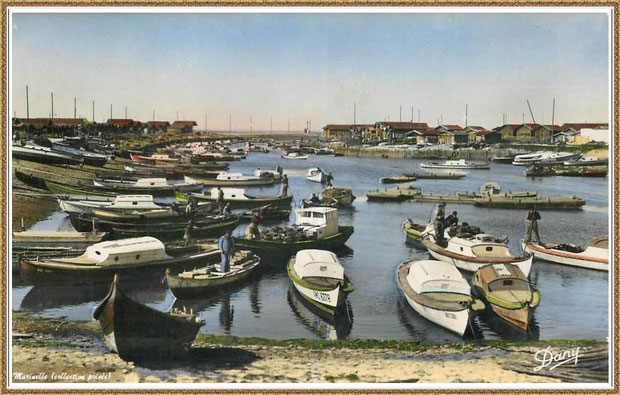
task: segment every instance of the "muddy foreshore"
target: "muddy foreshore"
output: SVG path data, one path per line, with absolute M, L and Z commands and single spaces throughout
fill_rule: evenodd
M 12 378 L 14 382 L 167 383 L 352 383 L 413 383 L 417 382 L 450 383 L 520 383 L 579 381 L 568 378 L 543 376 L 534 373 L 536 351 L 550 347 L 559 350 L 580 348 L 582 353 L 606 347 L 605 343 L 593 341 L 557 341 L 511 342 L 491 341 L 441 345 L 399 341 L 365 340 L 273 340 L 257 338 L 238 338 L 227 336 L 199 335 L 188 354 L 173 360 L 134 363 L 124 361 L 108 350 L 103 341 L 98 322 L 68 321 L 61 318 L 43 318 L 21 311 L 13 311 L 12 364 Z

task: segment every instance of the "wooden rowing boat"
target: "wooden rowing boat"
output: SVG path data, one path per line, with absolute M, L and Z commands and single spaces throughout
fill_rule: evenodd
M 292 195 L 283 197 L 277 196 L 253 196 L 246 194 L 245 189 L 235 188 L 222 188 L 224 195 L 224 202 L 230 204 L 231 208 L 254 208 L 264 206 L 269 204 L 274 206 L 287 205 L 291 204 L 293 197 Z M 201 201 L 216 202 L 218 194 L 217 188 L 213 188 L 207 193 L 185 193 L 178 191 L 175 192 L 175 200 L 183 203 L 187 202 L 190 196 L 195 197 L 199 202 Z
M 176 275 L 166 272 L 166 282 L 171 292 L 178 298 L 192 298 L 219 291 L 223 288 L 240 282 L 246 279 L 256 270 L 260 263 L 260 258 L 246 251 L 241 251 L 234 256 L 231 260 L 230 271 L 223 273 L 217 270 L 215 266 L 209 266 L 182 272 Z
M 118 275 L 115 275 L 109 293 L 94 310 L 93 318 L 99 321 L 104 337 L 107 346 L 124 360 L 129 361 L 151 360 L 155 357 L 168 360 L 173 356 L 187 352 L 204 321 L 190 312 L 175 309 L 167 312 L 162 312 L 132 300 L 120 289 L 118 282 Z

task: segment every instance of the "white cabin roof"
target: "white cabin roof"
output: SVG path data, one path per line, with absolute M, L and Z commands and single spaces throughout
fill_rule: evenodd
M 326 214 L 324 213 L 333 212 L 337 212 L 337 208 L 325 207 L 308 207 L 310 208 L 300 209 L 296 210 L 297 213 L 308 212 L 316 212 Z
M 164 244 L 159 240 L 153 237 L 145 236 L 146 237 L 130 238 L 113 241 L 100 242 L 88 247 L 83 255 L 90 261 L 100 264 L 115 264 L 128 263 L 128 260 L 145 262 L 156 260 L 162 260 L 167 258 Z
M 342 280 L 344 279 L 344 269 L 338 260 L 336 255 L 330 251 L 311 249 L 298 251 L 295 257 L 294 271 L 302 278 L 315 277 L 332 278 Z
M 139 179 L 135 182 L 135 186 L 164 186 L 168 185 L 166 178 L 142 178 L 140 179 Z
M 154 200 L 152 195 L 119 195 L 115 197 L 114 202 L 118 203 L 121 202 L 151 202 Z
M 451 263 L 433 260 L 424 260 L 415 262 L 411 265 L 407 277 L 407 281 L 414 291 L 419 294 L 437 292 L 446 292 L 470 295 L 470 286 L 456 267 Z

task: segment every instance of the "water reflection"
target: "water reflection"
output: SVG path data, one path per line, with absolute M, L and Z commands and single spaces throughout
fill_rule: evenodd
M 478 316 L 476 320 L 483 330 L 488 333 L 488 337 L 496 338 L 504 340 L 539 340 L 540 332 L 538 323 L 536 320 L 534 310 L 530 319 L 530 326 L 527 330 L 523 330 L 501 318 L 487 308 L 480 314 Z
M 438 343 L 453 342 L 459 342 L 463 340 L 460 336 L 440 326 L 433 323 L 420 315 L 410 306 L 402 296 L 397 302 L 397 312 L 400 323 L 406 330 L 412 340 L 424 342 L 434 342 Z
M 328 339 L 333 340 L 346 338 L 350 335 L 353 324 L 353 312 L 349 301 L 347 299 L 345 311 L 337 314 L 333 316 L 325 314 L 304 300 L 302 296 L 291 286 L 290 286 L 287 292 L 287 301 L 298 322 L 302 323 L 306 329 L 323 339 Z

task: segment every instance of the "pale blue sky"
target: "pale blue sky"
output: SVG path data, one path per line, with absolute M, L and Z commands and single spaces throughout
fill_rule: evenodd
M 537 122 L 551 123 L 552 99 L 556 98 L 555 122 L 606 121 L 609 113 L 608 48 L 608 23 L 606 14 L 208 14 L 13 14 L 13 111 L 25 117 L 25 85 L 29 85 L 31 116 L 50 116 L 50 92 L 54 92 L 54 111 L 57 117 L 73 117 L 73 97 L 77 97 L 79 115 L 92 119 L 92 99 L 96 102 L 96 121 L 107 120 L 112 102 L 115 117 L 123 117 L 127 105 L 129 118 L 150 120 L 155 109 L 157 119 L 175 120 L 177 110 L 180 119 L 195 119 L 202 129 L 206 110 L 210 129 L 228 130 L 229 113 L 233 118 L 233 129 L 248 129 L 251 115 L 254 130 L 269 130 L 272 116 L 274 130 L 286 130 L 289 117 L 292 129 L 302 129 L 310 118 L 314 130 L 327 123 L 352 123 L 354 101 L 357 105 L 357 123 L 369 123 L 385 119 L 398 120 L 402 104 L 402 120 L 410 120 L 413 105 L 416 121 L 420 110 L 421 121 L 434 125 L 442 115 L 444 124 L 465 124 L 465 103 L 469 105 L 469 123 L 492 127 L 501 123 L 504 112 L 512 124 L 530 120 L 526 99 L 530 101 Z

